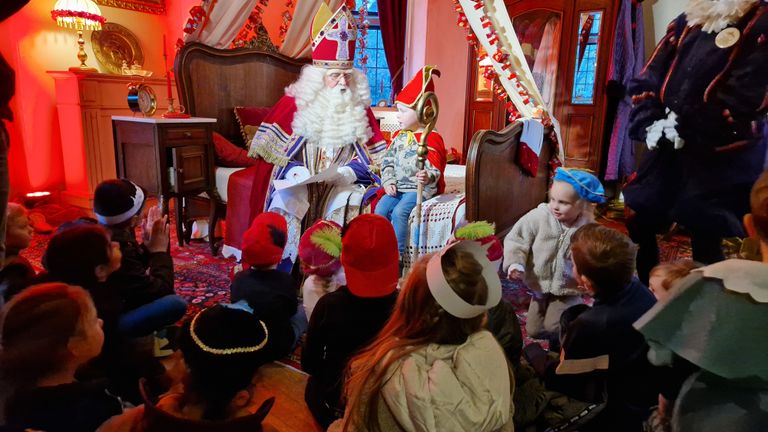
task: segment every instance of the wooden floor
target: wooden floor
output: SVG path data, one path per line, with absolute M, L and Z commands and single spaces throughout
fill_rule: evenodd
M 256 388 L 254 399 L 256 406 L 269 397 L 275 396 L 275 403 L 264 423 L 264 432 L 319 432 L 323 430 L 314 420 L 304 401 L 304 390 L 307 379 L 307 375 L 277 363 L 271 363 L 260 368 L 255 380 Z
M 315 422 L 304 401 L 304 391 L 308 375 L 278 363 L 273 362 L 261 367 L 254 379 L 254 392 L 251 408 L 255 411 L 268 397 L 275 397 L 275 402 L 270 412 L 263 423 L 264 432 L 323 432 L 324 430 Z M 175 386 L 180 386 L 185 372 L 181 351 L 177 351 L 162 361 L 167 370 L 167 374 Z

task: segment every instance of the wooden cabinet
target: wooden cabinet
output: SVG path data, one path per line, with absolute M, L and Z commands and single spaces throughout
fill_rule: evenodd
M 189 220 L 185 201 L 203 192 L 211 193 L 215 187 L 214 166 L 214 153 L 212 141 L 212 132 L 216 119 L 208 118 L 173 119 L 114 116 L 112 120 L 114 133 L 114 152 L 116 156 L 116 170 L 119 177 L 129 179 L 142 187 L 152 196 L 161 197 L 166 210 L 169 198 L 176 198 L 176 227 L 179 246 L 183 245 L 185 237 L 184 224 Z
M 147 78 L 97 73 L 87 73 L 64 71 L 49 71 L 48 74 L 54 79 L 57 110 L 61 134 L 61 143 L 64 162 L 65 189 L 61 198 L 69 204 L 91 210 L 94 189 L 101 181 L 116 177 L 112 127 L 112 116 L 133 116 L 127 104 L 127 85 L 132 82 L 140 81 L 153 88 L 158 97 L 158 113 L 163 112 L 167 109 L 167 99 L 163 96 L 167 94 L 166 81 L 161 78 Z
M 600 169 L 605 138 L 606 78 L 610 62 L 616 11 L 615 2 L 608 0 L 507 0 L 506 6 L 526 58 L 549 111 L 557 118 L 561 126 L 565 164 L 570 167 L 587 168 L 597 173 Z M 469 143 L 473 134 L 480 129 L 501 130 L 507 123 L 504 102 L 498 100 L 492 93 L 492 84 L 482 76 L 482 66 L 477 61 L 478 54 L 473 48 L 470 64 L 470 78 L 467 91 L 469 104 L 466 125 L 467 136 L 464 142 Z

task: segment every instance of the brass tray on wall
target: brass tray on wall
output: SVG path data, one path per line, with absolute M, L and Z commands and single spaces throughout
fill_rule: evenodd
M 107 22 L 102 26 L 102 30 L 92 32 L 91 41 L 95 56 L 97 60 L 105 72 L 116 74 L 122 74 L 122 69 L 123 61 L 125 61 L 128 67 L 136 63 L 143 66 L 144 60 L 144 56 L 136 36 L 127 28 L 115 23 Z
M 95 0 L 96 3 L 100 5 L 125 9 L 156 14 L 165 14 L 165 0 Z

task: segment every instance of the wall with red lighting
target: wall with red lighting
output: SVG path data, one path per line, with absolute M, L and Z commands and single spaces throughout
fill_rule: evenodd
M 69 67 L 78 65 L 76 35 L 74 30 L 58 27 L 49 14 L 54 2 L 32 1 L 19 12 L 0 25 L 0 50 L 16 73 L 16 95 L 11 104 L 16 120 L 10 125 L 11 145 L 9 158 L 12 194 L 38 190 L 61 190 L 63 183 L 63 166 L 82 165 L 83 155 L 65 154 L 61 149 L 60 129 L 67 126 L 59 124 L 55 106 L 54 81 L 45 71 L 65 70 Z M 162 50 L 162 36 L 167 26 L 167 16 L 135 12 L 122 9 L 101 6 L 101 11 L 107 20 L 127 27 L 137 36 L 145 58 L 143 67 L 160 75 L 163 69 Z M 91 31 L 84 33 L 88 66 L 100 68 L 90 45 Z
M 82 166 L 83 155 L 66 154 L 62 151 L 59 120 L 57 116 L 53 80 L 45 71 L 65 70 L 71 66 L 77 66 L 77 36 L 74 30 L 58 27 L 49 14 L 54 1 L 32 1 L 15 15 L 0 24 L 0 51 L 16 73 L 16 95 L 10 104 L 15 114 L 15 122 L 9 124 L 11 147 L 9 158 L 12 196 L 35 190 L 62 190 L 64 182 L 64 166 Z M 104 6 L 99 7 L 107 20 L 131 29 L 138 39 L 145 58 L 144 68 L 162 77 L 163 69 L 162 46 L 163 34 L 167 35 L 168 53 L 175 53 L 175 41 L 182 36 L 182 29 L 191 7 L 200 4 L 200 0 L 166 0 L 166 14 L 159 15 L 137 12 Z M 283 2 L 272 2 L 280 7 L 271 8 L 264 14 L 265 24 L 273 40 L 277 40 L 284 6 Z M 93 53 L 90 42 L 91 32 L 87 30 L 84 35 L 88 66 L 100 69 L 99 65 Z M 169 67 L 174 59 L 169 58 Z

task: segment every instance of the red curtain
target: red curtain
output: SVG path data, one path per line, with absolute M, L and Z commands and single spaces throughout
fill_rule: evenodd
M 402 88 L 403 84 L 402 70 L 404 62 L 404 56 L 406 32 L 407 8 L 407 0 L 378 0 L 379 17 L 383 44 L 390 74 L 394 79 L 392 85 L 392 100 L 397 95 Z

